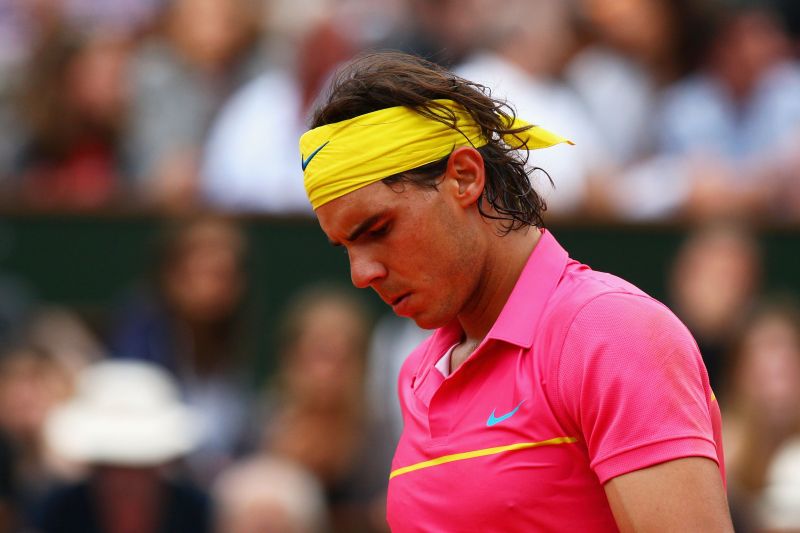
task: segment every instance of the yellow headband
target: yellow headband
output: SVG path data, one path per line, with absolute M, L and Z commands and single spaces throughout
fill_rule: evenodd
M 306 192 L 314 209 L 360 188 L 390 176 L 440 160 L 460 146 L 471 146 L 478 148 L 488 143 L 478 126 L 466 110 L 453 100 L 433 100 L 455 114 L 457 130 L 444 123 L 426 117 L 408 107 L 400 106 L 383 109 L 339 122 L 325 125 L 306 132 L 299 140 Z M 573 143 L 536 125 L 523 132 L 505 136 L 503 140 L 513 148 L 530 150 L 549 147 L 564 142 Z M 529 126 L 527 122 L 515 118 L 512 125 L 514 129 Z M 449 116 L 434 106 L 432 112 L 444 117 Z

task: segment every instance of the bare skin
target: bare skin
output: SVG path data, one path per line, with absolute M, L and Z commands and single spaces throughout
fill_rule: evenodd
M 726 496 L 717 464 L 710 459 L 699 457 L 689 457 L 671 461 L 620 476 L 607 482 L 604 488 L 617 524 L 623 533 L 631 532 L 644 533 L 648 532 L 669 533 L 733 532 Z

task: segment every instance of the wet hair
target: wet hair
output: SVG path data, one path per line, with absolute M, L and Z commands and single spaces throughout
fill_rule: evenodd
M 443 123 L 458 131 L 454 112 L 432 100 L 451 99 L 467 110 L 489 143 L 478 149 L 483 159 L 486 172 L 486 181 L 482 199 L 477 206 L 482 217 L 503 221 L 501 234 L 529 226 L 543 227 L 542 213 L 546 210 L 546 204 L 533 188 L 526 165 L 528 156 L 527 150 L 514 150 L 501 140 L 504 135 L 517 135 L 530 127 L 512 128 L 509 119 L 516 116 L 514 109 L 506 102 L 493 98 L 488 87 L 458 77 L 442 67 L 418 57 L 398 52 L 375 52 L 357 58 L 340 70 L 312 117 L 312 128 L 345 120 L 381 109 L 398 106 L 410 107 L 423 116 Z M 405 183 L 436 189 L 445 171 L 449 156 L 406 172 L 384 178 L 383 182 L 389 186 Z

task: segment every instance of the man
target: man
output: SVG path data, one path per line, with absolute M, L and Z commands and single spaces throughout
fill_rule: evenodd
M 361 57 L 340 74 L 300 143 L 307 193 L 328 240 L 347 249 L 354 285 L 373 288 L 398 315 L 412 318 L 422 328 L 439 328 L 405 361 L 398 384 L 405 427 L 392 466 L 388 494 L 388 520 L 394 531 L 677 531 L 732 531 L 724 491 L 719 411 L 697 348 L 687 330 L 666 308 L 620 278 L 596 272 L 570 259 L 542 224 L 543 202 L 531 187 L 521 149 L 543 148 L 566 140 L 514 118 L 510 108 L 484 94 L 482 88 L 422 60 L 393 52 Z

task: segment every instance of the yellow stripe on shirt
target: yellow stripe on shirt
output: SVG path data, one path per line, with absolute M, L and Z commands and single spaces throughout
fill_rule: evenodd
M 536 442 L 526 442 L 477 450 L 447 455 L 396 469 L 390 473 L 389 479 L 411 472 L 451 462 L 491 455 L 512 451 L 537 447 L 564 444 L 569 444 L 577 442 L 577 438 L 573 437 L 558 437 L 547 440 Z

